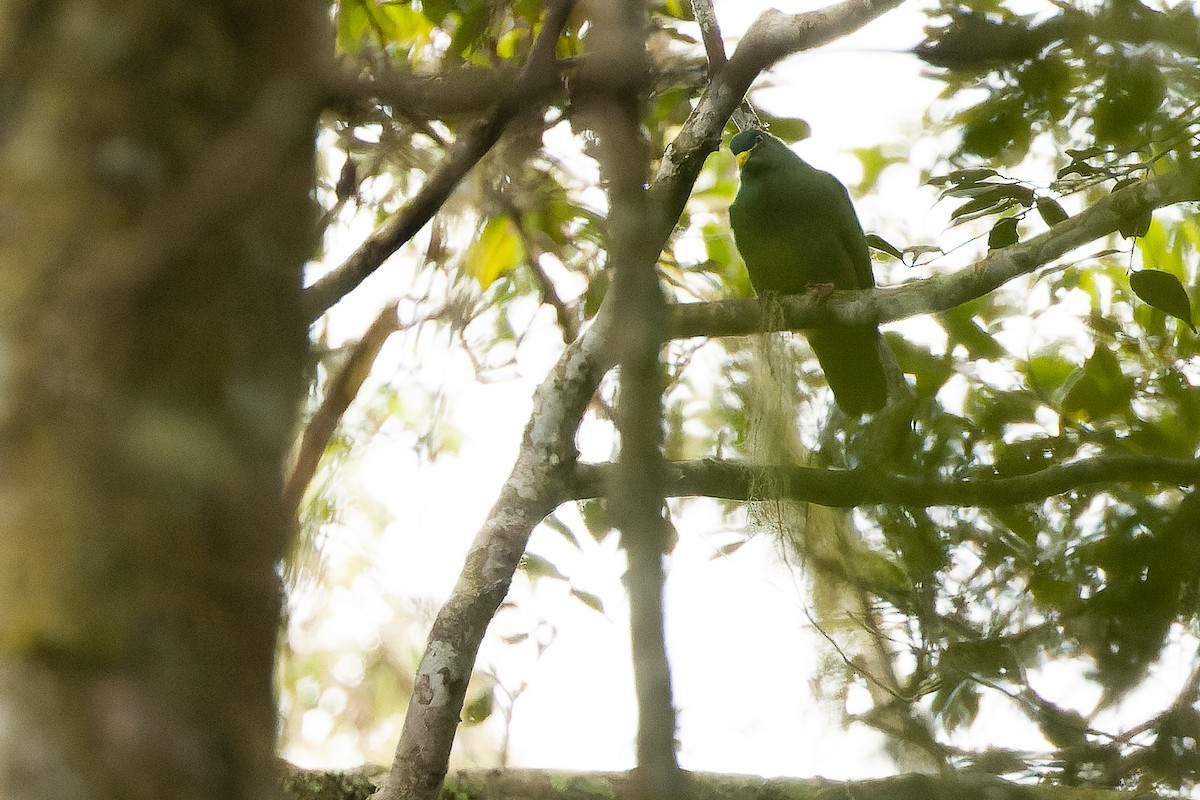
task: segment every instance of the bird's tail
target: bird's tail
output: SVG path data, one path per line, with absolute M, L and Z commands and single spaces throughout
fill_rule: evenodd
M 887 381 L 879 354 L 879 334 L 876 328 L 836 327 L 810 331 L 808 337 L 839 407 L 846 415 L 855 416 L 881 409 L 887 403 Z

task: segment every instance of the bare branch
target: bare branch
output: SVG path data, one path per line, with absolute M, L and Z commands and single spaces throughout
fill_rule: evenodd
M 432 173 L 416 195 L 373 233 L 346 261 L 305 290 L 305 306 L 307 319 L 312 322 L 356 287 L 423 227 L 441 207 L 459 182 L 492 147 L 513 119 L 540 106 L 545 97 L 559 85 L 559 71 L 555 56 L 556 43 L 576 0 L 562 0 L 549 9 L 542 29 L 516 82 L 487 118 L 474 125 L 455 142 L 440 167 Z
M 710 77 L 715 76 L 728 62 L 723 39 L 713 6 L 712 0 L 692 0 L 693 13 L 700 28 L 708 60 Z M 748 100 L 744 99 L 732 114 L 732 119 L 740 131 L 755 127 L 762 127 Z
M 369 73 L 359 75 L 347 69 L 326 77 L 327 105 L 337 107 L 365 102 L 372 102 L 390 106 L 398 113 L 411 118 L 435 119 L 459 115 L 485 112 L 495 106 L 496 98 L 504 95 L 517 79 L 513 71 L 497 67 L 459 66 L 434 75 L 417 75 L 397 65 L 393 58 L 382 56 L 370 64 Z
M 381 312 L 353 348 L 345 363 L 329 382 L 322 402 L 304 430 L 291 470 L 286 479 L 283 492 L 285 507 L 294 518 L 304 493 L 315 474 L 321 458 L 344 414 L 357 395 L 382 347 L 391 334 L 403 328 L 397 318 L 397 304 L 392 304 Z
M 779 487 L 779 497 L 836 507 L 888 504 L 915 507 L 947 506 L 964 507 L 995 507 L 1034 502 L 1084 487 L 1125 482 L 1150 482 L 1189 487 L 1200 482 L 1200 460 L 1117 455 L 1086 458 L 1013 477 L 983 477 L 960 481 L 933 480 L 883 473 L 868 469 L 841 470 L 771 465 L 759 465 L 710 459 L 667 463 L 667 484 L 669 496 L 702 496 L 743 501 L 763 499 L 763 487 Z M 613 464 L 579 464 L 577 468 L 573 500 L 600 496 Z
M 611 314 L 598 318 L 566 351 L 534 394 L 533 409 L 516 462 L 483 526 L 474 539 L 451 597 L 438 613 L 415 679 L 416 691 L 411 699 L 389 777 L 376 800 L 435 800 L 444 776 L 467 685 L 477 653 L 489 623 L 506 594 L 534 526 L 568 497 L 576 453 L 574 442 L 580 420 L 609 365 Z
M 659 355 L 666 340 L 665 299 L 655 266 L 663 244 L 647 236 L 644 222 L 649 212 L 645 187 L 649 168 L 648 142 L 640 129 L 646 88 L 645 5 L 641 0 L 621 0 L 591 7 L 588 62 L 579 74 L 576 103 L 586 124 L 597 134 L 601 176 L 608 187 L 610 212 L 606 243 L 613 280 L 607 303 L 624 322 L 613 335 L 619 365 L 619 388 L 615 416 L 621 451 L 606 492 L 627 558 L 626 588 L 629 596 L 631 649 L 638 715 L 636 780 L 642 800 L 665 800 L 679 796 L 682 783 L 675 752 L 676 719 L 665 643 L 663 597 L 663 559 L 669 538 L 663 512 L 663 385 Z
M 727 62 L 727 58 L 723 39 L 711 0 L 692 0 L 693 13 L 700 28 L 705 49 L 709 64 L 709 75 L 714 76 Z

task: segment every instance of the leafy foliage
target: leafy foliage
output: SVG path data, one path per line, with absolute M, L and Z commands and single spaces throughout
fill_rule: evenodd
M 1044 739 L 1042 751 L 1004 761 L 1005 768 L 1069 783 L 1111 786 L 1147 782 L 1186 787 L 1197 783 L 1200 681 L 1191 680 L 1133 721 L 1112 711 L 1142 689 L 1172 643 L 1194 650 L 1200 641 L 1200 517 L 1192 487 L 1096 481 L 1024 506 L 982 502 L 978 508 L 883 506 L 860 509 L 859 539 L 842 543 L 860 568 L 842 577 L 870 600 L 872 630 L 895 651 L 896 702 L 914 719 L 930 720 L 937 751 L 956 763 L 977 763 L 961 744 L 987 703 L 1004 702 Z M 1168 209 L 1122 221 L 1120 234 L 1089 253 L 925 320 L 926 337 L 887 332 L 887 341 L 914 392 L 912 424 L 881 454 L 873 429 L 827 413 L 828 392 L 801 338 L 786 343 L 798 366 L 801 436 L 823 466 L 862 466 L 923 480 L 976 481 L 1042 476 L 1053 466 L 1098 455 L 1193 459 L 1200 453 L 1200 338 L 1194 333 L 1188 290 L 1197 284 L 1200 231 L 1194 216 Z M 1100 198 L 1154 175 L 1187 168 L 1196 159 L 1200 21 L 1188 2 L 1153 9 L 1133 0 L 1115 0 L 1096 6 L 1053 4 L 1033 16 L 993 2 L 944 4 L 931 14 L 927 41 L 916 50 L 946 86 L 928 140 L 951 130 L 957 144 L 922 169 L 945 207 L 950 229 L 936 244 L 898 247 L 895 227 L 874 234 L 871 245 L 903 263 L 887 263 L 893 283 L 951 254 L 980 258 L 1062 224 Z M 605 262 L 606 200 L 599 192 L 593 144 L 574 116 L 569 87 L 551 96 L 543 115 L 520 118 L 442 207 L 433 224 L 388 263 L 405 277 L 379 290 L 408 302 L 430 359 L 464 354 L 482 380 L 505 377 L 549 336 L 568 343 L 594 317 L 610 286 Z M 402 3 L 343 0 L 337 5 L 338 51 L 356 69 L 439 74 L 463 68 L 511 76 L 523 65 L 544 14 L 543 3 L 448 0 Z M 429 177 L 467 127 L 459 114 L 423 115 L 382 102 L 353 104 L 328 120 L 327 140 L 353 161 L 363 210 L 339 206 L 356 194 L 335 188 L 342 168 L 328 168 L 321 200 L 336 212 L 331 231 L 362 213 L 386 219 Z M 746 338 L 674 342 L 666 349 L 665 452 L 668 459 L 751 459 L 754 353 Z M 752 296 L 725 217 L 737 185 L 735 160 L 724 150 L 709 157 L 659 265 L 660 276 L 679 303 Z M 654 3 L 651 91 L 642 122 L 656 154 L 672 141 L 706 83 L 701 47 L 683 3 Z M 606 502 L 594 498 L 543 523 L 581 557 L 612 532 Z M 564 586 L 577 602 L 602 614 L 603 598 L 569 580 L 570 568 L 533 551 L 522 562 L 526 581 Z M 1055 667 L 1069 670 L 1101 698 L 1091 707 L 1073 706 L 1041 681 Z M 857 152 L 868 191 L 900 161 L 883 144 Z M 560 59 L 576 59 L 587 50 L 583 18 L 573 20 L 557 44 Z M 607 430 L 613 391 L 607 383 L 589 411 L 587 431 Z M 808 127 L 797 117 L 781 117 L 771 129 L 786 139 L 803 139 Z M 310 514 L 330 525 L 339 501 L 317 491 Z M 700 501 L 680 499 L 669 510 L 684 537 L 688 511 Z M 480 718 L 505 705 L 485 691 L 472 708 Z M 847 668 L 843 682 L 867 686 L 880 678 Z M 433 456 L 443 442 L 428 425 L 424 453 Z M 400 363 L 400 380 L 419 369 L 415 358 Z M 415 430 L 418 420 L 378 412 Z M 335 441 L 329 463 L 347 457 Z M 735 558 L 743 537 L 722 552 Z

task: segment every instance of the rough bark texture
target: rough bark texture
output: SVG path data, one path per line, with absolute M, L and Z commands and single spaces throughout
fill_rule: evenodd
M 481 641 L 494 614 L 505 597 L 534 526 L 567 498 L 567 488 L 577 456 L 573 435 L 609 364 L 604 355 L 610 351 L 611 321 L 599 318 L 565 353 L 534 395 L 534 412 L 527 425 L 518 459 L 485 523 L 474 539 L 451 597 L 439 611 L 415 679 L 416 690 L 410 700 L 393 765 L 375 800 L 430 800 L 439 796 L 469 679 Z
M 665 297 L 655 268 L 662 244 L 650 235 L 652 213 L 645 188 L 649 169 L 648 143 L 641 129 L 647 74 L 644 32 L 647 26 L 644 2 L 624 0 L 591 8 L 591 28 L 585 40 L 588 58 L 579 75 L 574 100 L 580 117 L 596 135 L 602 182 L 607 186 L 610 210 L 607 221 L 607 266 L 613 275 L 611 293 L 605 300 L 623 322 L 614 332 L 614 351 L 618 364 L 619 387 L 614 417 L 620 441 L 620 456 L 606 490 L 610 512 L 619 530 L 628 561 L 625 579 L 630 605 L 631 648 L 638 710 L 637 755 L 638 796 L 646 800 L 677 797 L 682 783 L 675 752 L 676 720 L 664 631 L 664 553 L 670 548 L 663 498 L 663 382 L 660 352 L 666 342 Z
M 706 773 L 686 773 L 686 800 L 924 800 L 961 800 L 965 798 L 984 798 L 988 800 L 1129 800 L 1135 793 L 1048 785 L 1018 785 L 981 772 L 964 771 L 937 776 L 905 775 L 877 780 L 837 782 L 820 779 L 772 778 Z M 589 773 L 556 771 L 479 769 L 454 771 L 447 776 L 444 796 L 462 800 L 513 800 L 558 800 L 582 798 L 636 799 L 638 790 L 634 773 Z M 369 796 L 375 785 L 376 769 L 366 767 L 348 772 L 307 773 L 291 768 L 288 795 L 292 800 L 361 800 Z M 1139 793 L 1138 800 L 1149 800 L 1160 795 Z
M 271 680 L 280 598 L 275 568 L 291 526 L 279 502 L 282 466 L 302 388 L 306 335 L 300 300 L 301 269 L 312 235 L 312 59 L 323 52 L 320 9 L 310 4 L 159 0 L 121 3 L 0 1 L 0 331 L 0 798 L 29 798 L 265 798 L 279 793 L 273 750 L 275 719 Z

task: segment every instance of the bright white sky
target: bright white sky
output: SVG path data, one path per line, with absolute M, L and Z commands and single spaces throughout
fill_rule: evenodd
M 730 558 L 715 555 L 718 548 L 737 538 L 736 529 L 699 503 L 680 526 L 681 540 L 670 560 L 667 605 L 669 643 L 680 723 L 681 765 L 691 770 L 856 779 L 893 773 L 877 736 L 860 726 L 846 732 L 836 724 L 837 711 L 814 703 L 810 684 L 819 645 L 805 614 L 801 578 L 780 563 L 780 553 L 770 535 L 760 535 Z M 441 599 L 450 591 L 467 548 L 510 469 L 530 407 L 530 395 L 558 353 L 524 352 L 515 380 L 479 385 L 465 357 L 439 357 L 414 365 L 398 352 L 411 344 L 396 335 L 380 363 L 405 363 L 420 384 L 447 386 L 454 405 L 448 412 L 464 436 L 461 452 L 427 465 L 397 442 L 374 445 L 354 477 L 394 515 L 382 536 L 366 541 L 348 529 L 331 538 L 325 554 L 332 570 L 350 560 L 368 560 L 380 570 L 368 583 Z M 538 531 L 530 550 L 551 559 L 579 587 L 605 599 L 605 617 L 566 597 L 565 587 L 547 581 L 535 594 L 519 579 L 515 591 L 528 618 L 505 623 L 518 629 L 545 617 L 558 634 L 540 661 L 488 647 L 483 659 L 496 662 L 505 685 L 528 684 L 512 718 L 510 764 L 524 767 L 621 770 L 633 766 L 634 706 L 627 645 L 627 618 L 615 538 L 580 555 L 552 532 Z M 907 5 L 823 50 L 790 58 L 768 76 L 777 87 L 754 97 L 774 114 L 803 117 L 811 123 L 814 137 L 797 148 L 807 159 L 854 183 L 859 164 L 846 150 L 904 139 L 917 130 L 938 85 L 921 78 L 918 59 L 897 53 L 919 42 L 925 20 L 916 5 Z M 900 243 L 938 236 L 945 218 L 932 218 L 929 195 L 910 203 L 918 182 L 914 171 L 900 169 L 879 188 L 883 199 L 860 202 L 860 214 L 867 229 L 905 231 Z M 296 743 L 286 755 L 304 765 L 345 766 L 362 761 L 361 743 L 323 739 L 321 720 L 314 716 L 307 741 Z M 716 11 L 731 47 L 760 10 L 770 5 L 789 13 L 817 7 L 818 3 L 717 0 Z M 361 291 L 341 308 L 332 334 L 355 337 L 393 289 L 379 276 L 380 292 Z M 370 641 L 379 616 L 349 605 L 339 633 L 347 641 Z M 330 258 L 335 263 L 361 239 L 371 223 L 363 221 Z M 1030 747 L 1028 728 L 1013 730 L 1009 747 Z M 1006 719 L 1004 712 L 985 705 L 979 726 L 996 730 L 987 717 Z M 544 308 L 530 311 L 547 331 L 553 319 Z M 603 444 L 583 456 L 601 461 L 610 455 Z M 364 755 L 386 759 L 395 740 Z

